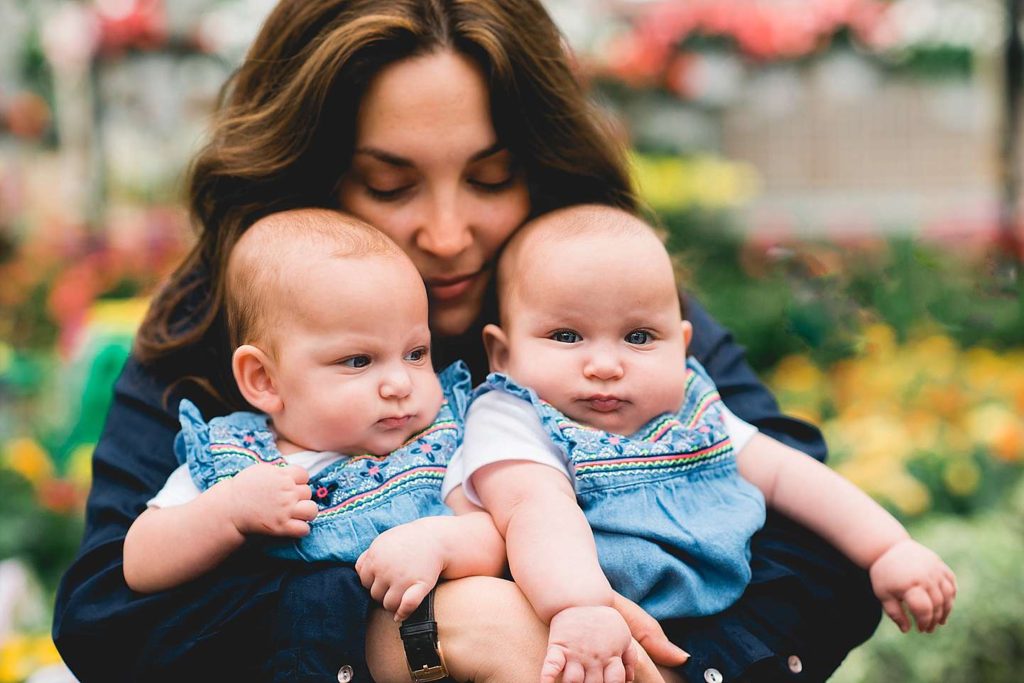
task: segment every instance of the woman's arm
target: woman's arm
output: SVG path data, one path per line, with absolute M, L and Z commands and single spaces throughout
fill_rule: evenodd
M 276 680 L 317 681 L 347 663 L 365 680 L 363 654 L 368 597 L 351 567 L 283 562 L 243 549 L 212 572 L 178 588 L 151 595 L 136 594 L 126 586 L 123 571 L 123 546 L 126 530 L 177 464 L 171 450 L 178 420 L 161 404 L 165 385 L 131 359 L 118 380 L 103 436 L 94 453 L 92 486 L 86 512 L 86 529 L 79 555 L 63 577 L 55 605 L 53 637 L 64 660 L 82 681 L 180 680 L 184 678 L 265 681 Z M 266 657 L 252 658 L 253 651 L 266 652 Z M 331 595 L 329 609 L 322 596 Z

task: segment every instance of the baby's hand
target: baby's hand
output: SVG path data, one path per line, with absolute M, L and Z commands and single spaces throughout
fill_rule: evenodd
M 907 539 L 896 544 L 876 560 L 870 568 L 870 575 L 874 591 L 887 615 L 906 633 L 910 630 L 911 624 L 902 606 L 905 602 L 916 621 L 919 631 L 931 633 L 938 626 L 946 623 L 957 590 L 955 576 L 948 566 L 931 550 L 911 539 Z
M 541 673 L 541 683 L 555 683 L 561 673 L 562 683 L 625 683 L 633 680 L 637 656 L 628 626 L 621 615 L 614 608 L 601 606 L 566 608 L 553 617 L 550 624 L 548 648 Z
M 317 516 L 317 505 L 311 499 L 311 491 L 308 485 L 308 474 L 303 468 L 292 465 L 281 467 L 268 464 L 258 464 L 244 469 L 232 478 L 220 484 L 228 489 L 231 520 L 238 531 L 244 535 L 255 534 L 289 537 L 302 537 L 309 533 L 309 522 Z
M 429 528 L 429 518 L 423 518 L 390 529 L 379 535 L 356 561 L 355 568 L 359 575 L 363 586 L 369 590 L 373 599 L 381 603 L 385 610 L 395 613 L 395 621 L 402 621 L 410 615 L 434 586 L 444 568 L 444 560 L 439 543 Z

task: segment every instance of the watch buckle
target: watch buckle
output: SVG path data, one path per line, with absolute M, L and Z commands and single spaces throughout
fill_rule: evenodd
M 448 676 L 448 672 L 445 666 L 442 664 L 434 666 L 425 666 L 417 670 L 410 670 L 412 680 L 416 683 L 428 683 L 442 679 Z

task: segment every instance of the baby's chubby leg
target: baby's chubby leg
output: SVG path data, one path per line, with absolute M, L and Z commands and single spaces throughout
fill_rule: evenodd
M 460 683 L 537 683 L 548 644 L 548 630 L 516 585 L 506 580 L 489 577 L 470 577 L 439 584 L 435 596 L 435 616 L 445 661 L 452 678 Z M 377 683 L 409 683 L 410 678 L 397 624 L 390 613 L 377 608 L 370 617 L 367 634 L 367 658 L 371 674 Z M 635 683 L 676 683 L 680 680 L 671 672 L 661 671 L 634 640 L 639 655 Z
M 547 627 L 536 615 L 528 602 L 514 583 L 491 577 L 469 577 L 439 584 L 436 590 L 434 605 L 439 637 L 445 662 L 453 679 L 462 683 L 470 681 L 477 683 L 537 683 L 547 646 Z M 373 679 L 379 683 L 409 683 L 410 678 L 397 625 L 391 614 L 379 609 L 374 611 L 368 623 L 367 640 L 367 660 Z

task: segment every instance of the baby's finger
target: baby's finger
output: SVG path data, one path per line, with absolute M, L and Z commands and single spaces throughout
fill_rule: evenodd
M 309 477 L 308 472 L 302 467 L 295 465 L 289 465 L 282 469 L 291 475 L 295 484 L 304 484 L 308 483 Z
M 310 533 L 310 528 L 307 522 L 296 519 L 286 521 L 282 530 L 282 535 L 287 537 L 298 538 L 306 536 Z
M 310 500 L 312 497 L 312 489 L 306 484 L 296 484 L 296 493 L 299 500 Z
M 944 578 L 940 581 L 940 585 L 943 595 L 944 600 L 943 604 L 944 608 L 939 624 L 943 625 L 945 624 L 953 607 L 953 603 L 955 596 L 955 587 L 948 579 Z
M 886 614 L 895 622 L 902 632 L 906 633 L 910 627 L 907 617 L 903 610 L 902 605 L 898 600 L 890 598 L 882 601 L 882 607 Z
M 585 679 L 585 672 L 581 663 L 577 661 L 569 661 L 565 663 L 562 675 L 562 683 L 584 683 Z
M 382 603 L 390 585 L 381 576 L 376 576 L 372 584 L 369 588 L 370 595 L 377 603 Z
M 626 683 L 629 683 L 635 679 L 635 671 L 639 658 L 636 641 L 631 641 L 630 645 L 624 653 L 622 659 L 624 667 Z
M 928 588 L 928 593 L 932 603 L 932 612 L 929 633 L 932 633 L 939 625 L 944 611 L 946 602 L 940 586 L 936 583 L 931 583 Z
M 604 679 L 605 667 L 598 663 L 593 663 L 584 669 L 585 674 L 584 677 L 584 683 L 604 683 Z
M 931 600 L 927 592 L 922 588 L 918 586 L 914 586 L 905 593 L 903 598 L 917 623 L 918 632 L 925 632 L 930 626 L 933 610 Z
M 403 621 L 409 616 L 428 594 L 431 587 L 424 582 L 416 582 L 405 591 L 397 608 L 395 614 L 395 621 Z
M 314 520 L 318 514 L 318 508 L 315 502 L 308 500 L 300 500 L 295 505 L 293 509 L 293 517 L 297 519 L 303 520 L 308 522 Z
M 626 671 L 622 659 L 614 656 L 604 668 L 603 675 L 604 683 L 626 683 Z
M 541 683 L 555 683 L 559 674 L 566 668 L 566 663 L 564 651 L 556 646 L 549 646 L 543 664 L 541 672 Z M 568 671 L 562 678 L 563 683 L 570 683 L 568 676 Z M 578 683 L 582 683 L 582 677 Z M 582 668 L 579 672 L 582 674 Z

